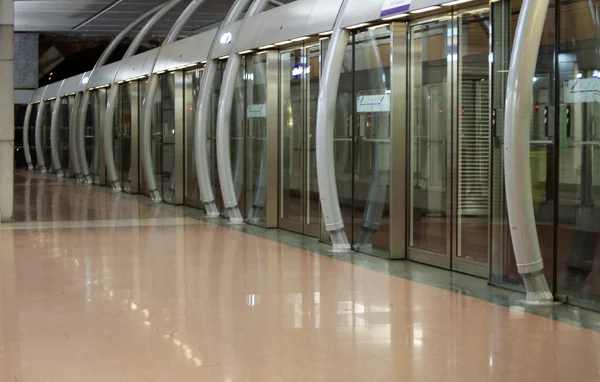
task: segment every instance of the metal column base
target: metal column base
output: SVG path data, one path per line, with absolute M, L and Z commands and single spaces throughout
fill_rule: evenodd
M 30 171 L 34 170 L 34 166 L 30 163 L 27 163 L 27 167 L 29 171 Z
M 56 177 L 59 178 L 64 178 L 65 176 L 65 175 L 62 169 L 58 169 L 56 172 Z
M 82 175 L 81 178 L 81 182 L 86 185 L 92 185 L 93 181 L 92 182 L 92 177 L 89 175 Z
M 152 202 L 157 204 L 162 202 L 162 198 L 161 198 L 160 194 L 157 189 L 154 189 L 149 192 Z
M 541 271 L 525 274 L 521 274 L 525 283 L 526 293 L 526 304 L 539 305 L 543 305 L 554 304 L 554 299 L 542 270 Z
M 169 188 L 165 196 L 165 201 L 170 202 L 168 203 L 173 203 L 173 202 L 175 198 L 175 189 Z
M 210 201 L 208 202 L 204 202 L 205 211 L 206 217 L 211 218 L 216 218 L 220 217 L 220 214 L 216 205 L 214 201 Z
M 352 250 L 351 246 L 348 241 L 346 234 L 343 228 L 336 231 L 329 231 L 332 243 L 332 248 L 331 252 L 338 253 L 351 252 Z
M 259 221 L 261 213 L 262 213 L 263 209 L 263 207 L 257 206 L 253 206 L 248 217 L 247 221 L 250 222 L 255 222 Z
M 116 193 L 120 193 L 122 191 L 121 186 L 119 182 L 120 181 L 114 181 L 110 182 L 112 190 L 112 192 Z
M 41 166 L 40 169 L 39 169 L 42 174 L 44 174 L 48 172 L 46 167 L 45 166 Z
M 371 250 L 372 248 L 372 243 L 374 234 L 378 231 L 363 227 L 360 234 L 356 244 L 355 247 L 356 250 Z
M 236 207 L 231 207 L 226 209 L 226 213 L 228 217 L 230 224 L 245 224 L 245 222 L 239 209 L 238 206 L 234 206 Z

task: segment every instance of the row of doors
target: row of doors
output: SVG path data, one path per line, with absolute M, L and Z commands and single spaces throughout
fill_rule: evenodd
M 404 235 L 390 226 L 390 146 L 392 133 L 390 93 L 392 72 L 404 71 L 409 83 L 407 88 L 409 139 L 406 146 L 409 166 L 408 189 L 408 255 L 410 259 L 481 275 L 487 275 L 488 237 L 488 207 L 490 147 L 489 8 L 440 15 L 433 19 L 409 24 L 409 67 L 393 67 L 390 57 L 392 47 L 391 26 L 384 26 L 355 34 L 347 50 L 337 102 L 335 138 L 336 178 L 348 236 L 354 245 L 364 251 L 388 251 L 391 235 Z M 279 147 L 278 224 L 280 228 L 327 240 L 327 233 L 322 226 L 316 167 L 316 117 L 318 102 L 320 66 L 328 41 L 324 40 L 279 51 Z M 185 134 L 185 205 L 201 207 L 195 174 L 192 126 L 202 70 L 196 69 L 180 73 L 183 77 L 184 132 L 175 131 L 174 111 L 178 104 L 172 95 L 174 74 L 163 74 L 152 119 L 152 151 L 160 191 L 167 202 L 175 186 L 172 181 L 175 151 L 175 134 Z M 130 82 L 121 85 L 115 124 L 114 144 L 121 184 L 127 192 L 148 193 L 133 169 L 140 162 L 130 153 L 138 152 L 139 132 L 131 127 L 139 124 L 145 82 Z M 238 199 L 245 215 L 252 215 L 261 203 L 258 199 L 262 164 L 260 159 L 247 159 L 264 151 L 264 131 L 259 118 L 241 118 L 245 111 L 234 109 L 232 120 L 232 163 L 246 160 L 246 186 L 239 186 Z M 208 138 L 215 196 L 219 196 L 212 129 Z M 255 68 L 250 79 L 249 70 L 240 75 L 240 96 L 249 96 L 248 83 L 255 80 Z M 213 109 L 214 114 L 221 81 L 217 77 Z M 254 100 L 254 107 L 263 101 Z
M 405 70 L 408 77 L 409 123 L 410 134 L 407 147 L 409 159 L 408 254 L 411 259 L 480 275 L 487 276 L 488 239 L 488 208 L 490 148 L 489 8 L 440 15 L 434 19 L 411 23 L 409 27 L 409 64 Z M 348 236 L 356 247 L 366 250 L 387 250 L 391 234 L 403 235 L 389 226 L 390 129 L 390 70 L 392 64 L 389 59 L 391 44 L 390 28 L 385 26 L 354 35 L 347 52 L 338 97 L 335 139 L 336 179 Z M 327 239 L 321 223 L 316 170 L 316 115 L 319 86 L 319 57 L 327 44 L 322 43 L 280 51 L 280 156 L 279 227 L 307 235 Z M 368 104 L 375 99 L 380 103 Z

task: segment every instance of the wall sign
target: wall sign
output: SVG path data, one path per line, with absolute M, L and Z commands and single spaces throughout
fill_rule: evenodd
M 410 6 L 412 0 L 385 0 L 382 9 L 380 16 L 381 17 L 391 16 L 400 13 L 409 11 Z
M 220 40 L 221 45 L 226 45 L 231 43 L 232 39 L 232 33 L 230 32 L 228 32 L 221 35 Z
M 600 78 L 593 77 L 595 78 L 584 78 L 569 80 L 565 80 L 563 89 L 564 95 L 564 102 L 569 103 L 591 103 L 600 102 Z
M 265 118 L 267 114 L 267 109 L 266 104 L 254 104 L 252 105 L 248 105 L 247 108 L 247 117 L 250 118 Z
M 380 95 L 366 95 L 357 97 L 357 112 L 360 113 L 383 112 L 390 112 L 391 108 L 391 94 L 382 94 Z

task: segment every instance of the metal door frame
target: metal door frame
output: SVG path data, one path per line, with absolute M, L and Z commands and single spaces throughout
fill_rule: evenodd
M 194 77 L 198 71 L 200 74 L 199 80 L 204 74 L 204 66 L 197 67 L 187 68 L 183 73 L 183 100 L 184 104 L 183 108 L 184 138 L 184 147 L 186 148 L 184 156 L 184 174 L 184 205 L 194 208 L 201 209 L 203 208 L 203 203 L 201 202 L 198 182 L 195 173 L 195 164 L 192 159 L 191 164 L 188 158 L 189 152 L 187 152 L 187 147 L 192 147 L 191 155 L 194 155 L 194 139 L 195 119 L 192 120 L 191 125 L 186 122 L 187 104 L 192 104 L 194 118 L 197 112 L 196 107 L 196 99 L 194 99 Z M 188 195 L 188 182 L 187 175 L 192 167 L 194 170 L 194 186 L 197 190 L 197 197 L 193 198 Z M 187 88 L 187 75 L 191 75 L 191 89 Z M 198 89 L 200 86 L 200 81 L 198 81 Z
M 407 215 L 408 238 L 406 244 L 408 259 L 447 269 L 487 278 L 490 264 L 489 257 L 486 264 L 458 257 L 458 180 L 458 122 L 457 115 L 460 104 L 460 86 L 459 69 L 462 63 L 459 47 L 460 42 L 459 17 L 473 9 L 477 9 L 481 7 L 474 6 L 463 10 L 451 10 L 446 13 L 408 23 L 407 45 L 408 59 L 407 72 L 408 84 L 407 91 L 409 95 L 412 88 L 412 55 L 411 55 L 413 28 L 417 26 L 442 21 L 447 22 L 445 37 L 446 41 L 448 61 L 447 74 L 445 83 L 446 87 L 446 135 L 446 253 L 438 253 L 410 246 L 410 238 L 413 232 L 412 206 L 411 202 L 414 191 L 411 183 L 412 155 L 412 139 L 411 108 L 412 96 L 408 96 L 407 128 L 409 137 L 407 148 L 407 167 L 408 171 L 407 182 L 408 208 Z M 490 91 L 491 91 L 491 61 L 489 64 Z M 487 3 L 489 18 L 491 23 L 491 7 Z M 492 53 L 491 38 L 487 52 Z M 490 207 L 488 203 L 488 223 L 491 215 Z M 490 125 L 491 123 L 491 97 L 489 97 L 490 109 Z M 447 30 L 457 31 L 448 36 Z M 486 244 L 488 242 L 490 233 L 488 228 Z
M 310 118 L 309 96 L 310 86 L 310 73 L 303 72 L 301 76 L 301 123 L 302 132 L 301 157 L 301 168 L 300 172 L 301 176 L 300 187 L 301 215 L 302 223 L 296 223 L 288 221 L 282 217 L 281 212 L 283 201 L 282 195 L 283 187 L 283 160 L 282 151 L 284 146 L 282 133 L 284 117 L 284 105 L 282 99 L 281 85 L 284 74 L 281 68 L 281 55 L 287 53 L 297 51 L 301 51 L 301 63 L 306 66 L 310 67 L 310 63 L 309 50 L 316 47 L 319 51 L 319 57 L 322 53 L 322 48 L 321 41 L 317 41 L 289 48 L 278 52 L 279 68 L 279 114 L 278 127 L 279 137 L 278 164 L 279 181 L 277 193 L 278 195 L 278 224 L 279 228 L 312 237 L 319 238 L 321 234 L 322 218 L 318 223 L 307 223 L 309 194 L 307 191 L 310 180 L 309 150 Z M 309 224 L 313 224 L 319 228 L 317 234 L 310 234 L 307 229 Z

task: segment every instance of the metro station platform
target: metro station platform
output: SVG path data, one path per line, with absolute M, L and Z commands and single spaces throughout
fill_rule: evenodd
M 360 254 L 332 254 L 314 239 L 277 230 L 232 225 L 196 216 L 193 209 L 149 204 L 146 199 L 110 193 L 106 188 L 82 187 L 73 181 L 27 172 L 16 172 L 16 222 L 0 225 L 0 381 L 38 382 L 97 381 L 222 381 L 226 382 L 249 381 L 463 381 L 599 381 L 600 314 L 565 305 L 533 307 L 521 304 L 524 295 L 487 285 L 487 280 L 405 261 L 391 261 Z

